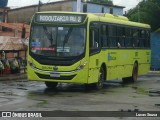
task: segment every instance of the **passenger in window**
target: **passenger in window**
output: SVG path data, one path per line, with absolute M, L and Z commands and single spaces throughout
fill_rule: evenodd
M 96 45 L 93 47 L 98 48 L 99 46 L 98 41 L 97 43 L 96 40 L 94 45 Z
M 117 45 L 119 49 L 121 46 L 121 45 L 118 41 Z

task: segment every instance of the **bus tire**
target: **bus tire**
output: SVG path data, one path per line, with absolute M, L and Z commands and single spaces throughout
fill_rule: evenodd
M 123 83 L 133 83 L 137 81 L 138 73 L 138 64 L 139 63 L 135 62 L 133 67 L 132 76 L 130 77 L 122 78 Z
M 45 81 L 45 85 L 49 88 L 56 88 L 58 84 L 58 82 L 49 82 Z
M 131 82 L 133 82 L 133 83 L 137 81 L 138 75 L 138 64 L 139 63 L 135 62 L 133 67 L 132 76 Z
M 97 83 L 93 83 L 93 88 L 97 90 L 98 90 L 102 89 L 104 85 L 104 80 L 105 82 L 104 78 L 105 80 L 105 71 L 103 67 L 101 67 L 99 72 L 98 81 Z

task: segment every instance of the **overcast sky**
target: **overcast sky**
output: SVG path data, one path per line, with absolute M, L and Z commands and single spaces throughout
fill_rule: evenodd
M 126 7 L 125 10 L 131 9 L 132 8 L 136 6 L 140 1 L 141 0 L 113 0 L 114 5 L 118 5 Z
M 8 7 L 14 8 L 17 7 L 26 6 L 35 4 L 39 4 L 38 3 L 39 0 L 8 0 Z M 113 0 L 113 3 L 116 5 L 122 6 L 126 7 L 125 11 L 127 8 L 127 10 L 134 7 L 136 4 L 137 6 L 138 1 L 141 1 L 139 0 Z M 59 0 L 40 0 L 44 3 L 57 1 Z

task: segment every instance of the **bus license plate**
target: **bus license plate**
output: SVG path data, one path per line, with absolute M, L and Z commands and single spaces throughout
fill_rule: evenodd
M 58 73 L 52 73 L 51 72 L 50 77 L 58 77 L 56 78 L 60 77 L 60 74 Z

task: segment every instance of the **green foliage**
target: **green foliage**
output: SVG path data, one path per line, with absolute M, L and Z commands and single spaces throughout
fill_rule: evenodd
M 140 2 L 139 3 L 135 8 L 129 10 L 127 14 L 127 17 L 132 21 L 144 23 L 150 24 L 152 29 L 152 31 L 154 31 L 159 28 L 160 28 L 160 14 L 159 16 L 160 10 L 160 0 L 144 0 Z

